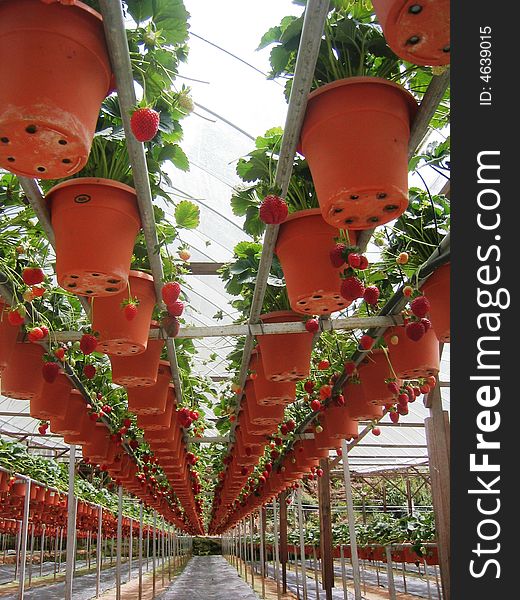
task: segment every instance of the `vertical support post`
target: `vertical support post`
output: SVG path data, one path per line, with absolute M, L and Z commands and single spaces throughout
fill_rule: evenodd
M 387 573 L 387 577 L 389 596 L 389 600 L 396 600 L 396 594 L 394 578 L 393 573 L 392 563 L 391 548 L 387 545 L 385 548 L 386 557 Z
M 351 551 L 351 559 L 352 565 L 355 600 L 361 600 L 360 570 L 355 527 L 355 518 L 350 475 L 348 456 L 348 450 L 346 440 L 342 440 L 342 457 L 345 489 L 347 505 L 347 510 Z
M 408 509 L 408 513 L 411 517 L 413 514 L 413 499 L 411 489 L 411 482 L 409 477 L 407 475 L 405 482 L 406 487 L 407 503 Z
M 76 517 L 76 501 L 74 489 L 75 467 L 76 445 L 72 444 L 69 448 L 68 494 L 67 499 L 67 534 L 66 557 L 66 566 L 65 587 L 64 594 L 65 600 L 73 600 L 73 585 L 74 573 L 75 551 Z M 61 556 L 61 547 L 60 549 L 60 558 Z
M 300 484 L 297 491 L 298 515 L 299 534 L 300 544 L 301 567 L 302 575 L 303 596 L 303 600 L 307 600 L 308 592 L 307 586 L 306 565 L 305 542 L 305 525 L 303 517 L 302 500 L 302 489 Z
M 148 525 L 147 530 L 147 538 L 146 557 L 146 569 L 148 572 L 149 568 L 149 564 L 150 546 L 150 528 Z
M 254 552 L 253 529 L 253 515 L 251 512 L 249 521 L 250 529 L 250 544 L 251 566 L 251 586 L 254 592 Z
M 428 566 L 424 558 L 423 557 L 423 561 L 425 576 L 426 582 L 427 584 L 428 600 L 432 600 L 429 572 Z
M 138 552 L 139 577 L 138 592 L 138 600 L 142 600 L 143 582 L 143 504 L 144 503 L 140 502 L 139 523 L 139 529 Z
M 344 546 L 342 543 L 340 546 L 341 572 L 342 574 L 342 584 L 344 595 L 344 600 L 348 600 L 348 593 L 347 582 L 346 569 L 344 551 Z
M 129 562 L 128 566 L 129 570 L 129 574 L 128 581 L 131 581 L 132 577 L 132 571 L 133 549 L 133 520 L 134 519 L 130 518 L 129 542 Z
M 24 509 L 22 522 L 20 532 L 20 553 L 19 582 L 19 599 L 23 600 L 24 596 L 26 563 L 27 545 L 28 531 L 30 507 L 31 480 L 27 477 L 26 482 L 26 487 L 24 501 Z
M 56 534 L 54 546 L 54 563 L 53 567 L 54 573 L 54 581 L 56 580 L 57 572 L 58 552 L 58 544 L 59 532 L 59 528 L 56 528 Z
M 161 544 L 161 548 L 162 560 L 161 564 L 162 568 L 162 585 L 164 588 L 165 584 L 165 520 L 163 516 L 162 521 Z
M 287 504 L 286 502 L 287 498 L 287 492 L 283 491 L 279 496 L 280 502 L 280 559 L 282 571 L 282 593 L 287 594 L 287 571 L 288 549 Z
M 102 532 L 103 509 L 100 505 L 98 508 L 98 526 L 97 531 L 96 554 L 96 598 L 98 598 L 100 593 L 100 586 L 102 554 L 103 537 Z
M 441 387 L 437 383 L 427 396 L 425 403 L 430 410 L 430 416 L 425 419 L 425 429 L 429 460 L 431 483 L 431 488 L 436 525 L 442 590 L 444 600 L 450 600 L 451 595 L 450 584 L 450 534 L 451 528 L 450 509 L 450 426 L 448 413 L 442 409 Z
M 122 543 L 122 523 L 123 515 L 122 517 L 123 503 L 123 489 L 120 484 L 118 487 L 118 515 L 117 526 L 116 569 L 116 600 L 121 600 L 121 565 Z
M 325 590 L 326 600 L 332 600 L 332 589 L 334 586 L 334 570 L 333 565 L 331 511 L 330 488 L 330 479 L 329 458 L 320 459 L 320 464 L 323 474 L 319 481 L 318 487 L 319 491 L 320 535 L 320 541 L 322 565 L 322 575 L 323 587 Z
M 21 537 L 22 533 L 22 521 L 18 521 L 18 529 L 15 540 L 15 554 L 16 558 L 15 561 L 14 580 L 16 580 L 18 575 L 20 560 Z
M 40 542 L 40 565 L 39 576 L 42 577 L 43 573 L 44 552 L 45 540 L 46 526 L 44 523 L 42 526 L 42 532 Z
M 316 600 L 320 600 L 319 583 L 318 571 L 318 567 L 316 553 L 316 547 L 313 543 L 313 563 L 314 567 L 315 585 L 315 590 Z
M 265 509 L 266 508 L 262 507 L 259 512 L 259 523 L 260 545 L 259 549 L 260 551 L 260 568 L 261 578 L 262 594 L 262 598 L 265 598 L 265 518 L 264 520 L 265 513 Z
M 35 525 L 33 521 L 31 528 L 30 555 L 28 579 L 28 587 L 30 588 L 32 581 L 32 575 L 34 555 L 35 528 Z
M 248 579 L 247 570 L 247 547 L 246 542 L 247 538 L 246 531 L 246 519 L 244 518 L 241 523 L 242 523 L 242 548 L 243 552 L 244 570 L 244 577 L 247 584 Z
M 153 518 L 153 528 L 152 551 L 152 558 L 153 578 L 153 582 L 152 586 L 153 590 L 153 597 L 155 597 L 156 591 L 156 551 L 157 529 L 156 530 L 157 522 L 157 514 L 154 509 Z
M 278 518 L 277 513 L 277 500 L 275 497 L 273 500 L 273 523 L 274 545 L 275 571 L 275 575 L 277 587 L 277 594 L 278 600 L 281 600 L 280 572 L 279 555 L 279 542 L 277 522 Z
M 61 567 L 63 550 L 63 546 L 64 528 L 62 527 L 61 526 L 60 531 L 59 549 L 58 564 L 58 575 L 61 571 Z

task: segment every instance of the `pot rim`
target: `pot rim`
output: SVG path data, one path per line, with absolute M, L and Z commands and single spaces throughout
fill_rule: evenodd
M 129 273 L 129 278 L 132 277 L 140 279 L 143 279 L 154 282 L 154 279 L 152 275 L 144 271 L 136 270 L 130 270 Z M 151 324 L 151 328 L 152 327 L 154 322 L 152 320 Z M 157 323 L 156 320 L 155 323 Z
M 131 193 L 137 199 L 136 190 L 128 185 L 111 179 L 91 177 L 86 177 L 82 178 L 74 178 L 61 182 L 50 189 L 45 196 L 45 200 L 48 201 L 52 200 L 52 195 L 57 191 L 69 187 L 88 185 L 96 185 L 116 188 Z
M 300 315 L 292 310 L 279 310 L 277 311 L 273 311 L 268 313 L 264 313 L 259 316 L 261 321 L 275 317 L 275 318 L 280 317 L 283 315 L 293 317 L 298 317 L 291 320 L 294 322 L 301 321 L 303 322 L 304 315 Z

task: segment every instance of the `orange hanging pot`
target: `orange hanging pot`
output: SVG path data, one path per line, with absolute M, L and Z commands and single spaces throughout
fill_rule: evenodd
M 450 0 L 373 0 L 373 6 L 387 43 L 394 53 L 402 59 L 417 65 L 430 66 L 438 66 L 450 64 Z
M 278 382 L 290 382 L 304 379 L 309 375 L 313 336 L 310 332 L 297 333 L 258 335 L 257 338 L 264 372 L 267 379 Z M 296 322 L 303 320 L 301 316 L 291 311 L 276 311 L 260 315 L 261 323 L 273 323 Z
M 256 400 L 254 387 L 252 380 L 247 380 L 245 387 L 245 394 L 248 407 L 248 416 L 251 423 L 255 425 L 271 425 L 275 427 L 283 420 L 284 410 L 284 406 L 279 404 L 265 405 L 258 404 Z
M 112 180 L 99 178 L 75 178 L 56 185 L 46 194 L 56 241 L 56 272 L 59 285 L 74 294 L 92 297 L 113 295 L 126 290 L 134 244 L 141 225 L 135 190 L 127 185 Z
M 0 166 L 18 175 L 33 178 L 58 179 L 67 177 L 77 172 L 86 164 L 94 135 L 101 104 L 109 91 L 112 75 L 101 15 L 81 2 L 69 2 L 68 6 L 58 2 L 43 2 L 39 0 L 2 0 L 0 4 L 0 74 L 3 84 L 0 93 Z
M 390 358 L 386 356 L 384 349 L 376 349 L 366 355 L 358 367 L 358 371 L 364 396 L 368 402 L 381 405 L 396 403 L 395 395 L 389 390 L 388 385 L 384 380 L 391 379 L 400 387 L 402 383 L 401 379 L 396 379 L 391 367 Z
M 30 413 L 31 417 L 42 420 L 48 420 L 52 417 L 57 417 L 65 414 L 70 395 L 72 389 L 72 385 L 69 379 L 64 373 L 60 372 L 55 381 L 51 383 L 44 381 L 40 394 L 30 399 Z
M 52 432 L 62 435 L 78 435 L 81 431 L 81 420 L 78 416 L 86 414 L 86 403 L 81 393 L 76 390 L 71 390 L 69 396 L 65 410 L 62 416 L 50 418 L 51 428 L 50 426 Z
M 2 375 L 2 395 L 9 397 L 24 400 L 30 400 L 39 395 L 42 389 L 44 381 L 42 374 L 43 356 L 45 352 L 44 348 L 38 344 L 34 343 L 16 343 L 10 358 L 9 364 Z
M 176 398 L 173 384 L 169 384 L 168 398 L 167 400 L 165 412 L 158 414 L 141 414 L 137 415 L 137 423 L 140 428 L 146 431 L 162 431 L 170 429 L 172 421 L 172 416 L 174 408 L 176 402 Z
M 338 235 L 337 229 L 324 221 L 320 209 L 310 209 L 291 214 L 280 226 L 275 251 L 282 266 L 291 308 L 296 312 L 309 315 L 329 314 L 346 308 L 351 304 L 340 295 L 340 289 L 342 268 L 332 266 L 330 259 L 330 252 L 336 244 L 335 239 Z M 350 237 L 350 244 L 355 246 L 357 237 L 353 231 Z
M 322 413 L 320 422 L 323 430 L 315 433 L 315 444 L 317 449 L 329 449 L 341 447 L 342 439 L 352 440 L 358 436 L 358 423 L 351 415 L 346 406 L 333 406 L 328 408 Z
M 82 412 L 78 413 L 77 418 L 78 421 L 76 429 L 77 429 L 78 433 L 70 433 L 64 435 L 64 440 L 66 444 L 70 444 L 83 445 L 87 444 L 89 440 L 89 433 L 90 429 L 95 427 L 95 426 L 90 419 L 85 407 Z
M 302 128 L 298 151 L 304 155 L 308 162 L 324 221 L 340 229 L 358 230 L 369 229 L 395 219 L 404 212 L 408 204 L 408 148 L 411 122 L 416 113 L 418 106 L 412 95 L 399 85 L 381 78 L 369 77 L 351 77 L 322 86 L 309 95 L 305 118 Z
M 9 324 L 7 314 L 10 307 L 0 297 L 0 376 L 6 368 L 15 346 L 20 328 Z
M 345 405 L 344 407 L 351 419 L 355 421 L 366 420 L 376 420 L 381 418 L 383 414 L 383 406 L 369 402 L 365 396 L 362 385 L 358 383 L 352 383 L 349 378 L 343 388 L 343 394 L 345 398 Z
M 155 290 L 152 276 L 144 272 L 131 270 L 129 274 L 128 283 L 129 288 L 109 297 L 103 297 L 93 301 L 92 306 L 93 321 L 92 328 L 99 334 L 97 351 L 118 356 L 124 356 L 141 355 L 147 349 L 151 318 L 155 303 Z M 138 299 L 137 313 L 130 322 L 126 317 L 121 304 L 130 297 Z M 151 358 L 155 358 L 159 349 L 159 356 L 154 364 L 156 368 L 160 354 L 162 344 Z M 148 379 L 148 385 L 154 385 L 150 381 Z
M 165 413 L 168 396 L 169 384 L 171 380 L 171 376 L 170 365 L 168 361 L 161 360 L 158 367 L 156 383 L 152 386 L 138 387 L 132 387 L 127 389 L 128 401 L 128 409 L 135 414 L 141 415 L 152 414 L 160 414 Z
M 137 355 L 123 356 L 115 354 L 109 354 L 112 371 L 112 382 L 125 387 L 135 387 L 150 386 L 156 383 L 158 365 L 160 360 L 162 350 L 164 346 L 164 340 L 160 339 L 148 339 L 145 351 Z M 158 329 L 158 325 L 153 321 L 150 329 Z M 97 302 L 95 302 L 96 307 L 97 309 Z
M 432 327 L 427 331 L 419 341 L 413 341 L 405 334 L 405 327 L 392 327 L 387 330 L 384 335 L 384 339 L 388 346 L 389 356 L 395 372 L 401 379 L 407 380 L 427 377 L 431 375 L 437 376 L 440 367 L 439 343 Z
M 254 389 L 254 396 L 257 403 L 262 406 L 267 405 L 275 405 L 277 404 L 286 405 L 294 401 L 296 393 L 296 384 L 293 382 L 274 382 L 267 379 L 264 371 L 259 349 L 255 348 L 252 352 L 249 368 L 252 373 L 251 378 Z
M 438 268 L 426 281 L 421 290 L 430 302 L 429 316 L 436 336 L 440 342 L 450 343 L 450 275 L 451 271 L 450 262 Z

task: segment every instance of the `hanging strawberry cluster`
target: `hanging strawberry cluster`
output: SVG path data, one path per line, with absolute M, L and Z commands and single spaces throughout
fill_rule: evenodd
M 427 317 L 431 307 L 428 298 L 419 292 L 414 293 L 412 286 L 406 286 L 402 289 L 405 297 L 413 298 L 410 303 L 409 308 L 410 312 L 405 315 L 405 332 L 408 338 L 414 341 L 419 341 L 431 327 L 431 322 Z
M 340 293 L 342 297 L 351 302 L 362 298 L 369 306 L 377 306 L 380 294 L 379 288 L 374 285 L 365 286 L 362 274 L 369 266 L 369 262 L 366 256 L 360 252 L 359 247 L 349 245 L 341 242 L 336 244 L 330 252 L 330 260 L 332 265 L 336 268 L 345 266 L 341 276 L 341 282 Z

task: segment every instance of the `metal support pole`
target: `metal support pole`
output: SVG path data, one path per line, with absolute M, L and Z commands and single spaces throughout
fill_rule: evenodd
M 31 528 L 30 552 L 30 556 L 28 574 L 28 587 L 30 588 L 32 581 L 33 560 L 34 558 L 34 547 L 35 529 L 35 525 L 33 522 Z
M 40 567 L 39 576 L 41 577 L 43 574 L 44 551 L 45 539 L 46 526 L 44 523 L 42 527 L 42 532 L 40 542 Z
M 351 558 L 353 574 L 354 592 L 355 600 L 361 600 L 360 571 L 358 554 L 357 549 L 357 541 L 355 527 L 355 517 L 352 494 L 352 489 L 349 466 L 348 455 L 348 450 L 346 440 L 342 440 L 342 454 L 343 468 L 348 518 L 350 540 L 351 552 Z
M 252 513 L 251 513 L 249 521 L 250 527 L 250 545 L 251 567 L 251 586 L 254 591 L 254 553 L 253 530 L 253 517 Z
M 149 568 L 150 546 L 150 528 L 148 525 L 147 530 L 147 538 L 146 557 L 146 569 L 148 572 Z
M 295 577 L 296 585 L 296 590 L 297 600 L 300 600 L 300 589 L 299 580 L 298 565 L 298 561 L 297 548 L 295 544 L 294 548 L 295 552 L 294 553 Z M 290 554 L 289 552 L 288 558 L 290 558 Z
M 277 588 L 277 594 L 278 600 L 281 600 L 280 571 L 279 556 L 279 545 L 278 532 L 277 521 L 278 517 L 277 512 L 277 503 L 276 498 L 273 501 L 273 529 L 274 539 L 275 569 L 275 573 Z
M 427 585 L 428 596 L 428 600 L 432 600 L 431 590 L 429 576 L 429 571 L 428 566 L 424 558 L 423 557 L 423 561 L 425 573 L 425 577 Z
M 120 484 L 118 487 L 118 509 L 117 532 L 116 562 L 116 600 L 121 600 L 121 565 L 122 543 L 122 525 L 123 493 L 123 489 Z
M 342 583 L 344 595 L 344 600 L 348 600 L 348 591 L 347 582 L 346 569 L 344 551 L 344 546 L 342 543 L 340 546 L 341 572 L 342 574 Z
M 279 495 L 280 507 L 280 558 L 282 574 L 282 592 L 284 595 L 287 591 L 287 571 L 288 549 L 287 526 L 287 505 L 286 501 L 288 492 L 284 491 Z
M 259 512 L 259 522 L 260 544 L 260 567 L 262 590 L 262 598 L 265 598 L 265 535 L 264 520 L 263 515 L 265 510 L 263 507 Z
M 96 553 L 96 598 L 98 598 L 100 593 L 101 562 L 103 538 L 102 531 L 103 508 L 99 505 L 98 512 L 98 526 L 97 530 Z
M 129 543 L 129 565 L 128 563 L 129 574 L 128 581 L 131 581 L 132 577 L 132 569 L 133 547 L 133 521 L 130 517 Z
M 26 480 L 26 486 L 24 502 L 24 507 L 23 518 L 21 527 L 20 546 L 20 559 L 19 578 L 20 582 L 19 587 L 19 599 L 23 600 L 24 596 L 26 563 L 27 545 L 28 531 L 30 508 L 30 502 L 31 482 L 28 477 Z
M 402 567 L 402 572 L 403 582 L 404 592 L 406 595 L 407 591 L 406 572 L 406 564 L 403 560 Z
M 323 474 L 319 479 L 318 489 L 319 493 L 320 536 L 320 540 L 322 571 L 322 582 L 325 594 L 327 600 L 332 600 L 332 589 L 334 586 L 334 577 L 332 547 L 331 505 L 330 490 L 330 471 L 328 458 L 324 458 L 320 460 L 320 464 Z
M 59 547 L 58 566 L 58 575 L 61 571 L 61 567 L 63 550 L 63 546 L 64 528 L 62 527 L 61 526 L 60 531 Z
M 152 555 L 153 577 L 153 597 L 155 597 L 156 591 L 156 548 L 157 532 L 156 528 L 157 522 L 157 514 L 154 509 L 153 518 L 153 530 L 152 551 Z
M 246 535 L 246 522 L 245 517 L 241 522 L 241 528 L 242 534 L 241 538 L 242 550 L 242 555 L 244 566 L 244 578 L 246 583 L 248 582 L 247 569 L 247 558 Z
M 313 543 L 313 564 L 315 580 L 315 584 L 316 600 L 320 600 L 320 594 L 319 590 L 320 588 L 319 581 L 318 568 L 318 564 L 316 552 L 316 547 Z
M 74 575 L 75 545 L 76 519 L 76 504 L 74 490 L 75 464 L 76 447 L 73 443 L 69 449 L 69 459 L 67 509 L 67 535 L 66 558 L 65 593 L 65 600 L 73 600 L 72 592 Z
M 300 485 L 297 491 L 298 513 L 299 534 L 300 542 L 300 549 L 302 577 L 303 593 L 303 600 L 307 600 L 308 594 L 307 584 L 306 567 L 305 542 L 305 525 L 303 517 L 302 502 L 302 489 Z
M 143 582 L 143 504 L 141 501 L 140 505 L 139 522 L 139 534 L 138 549 L 139 557 L 138 555 L 139 573 L 138 598 L 138 600 L 142 600 Z
M 15 539 L 15 554 L 16 558 L 15 562 L 14 579 L 15 581 L 17 578 L 19 569 L 20 561 L 21 534 L 22 530 L 22 521 L 18 521 L 18 530 Z
M 388 588 L 389 596 L 389 600 L 396 600 L 396 594 L 394 578 L 393 574 L 392 561 L 391 550 L 390 546 L 385 546 L 387 573 Z
M 58 551 L 59 527 L 58 529 L 57 527 L 56 532 L 54 547 L 54 563 L 53 567 L 54 573 L 54 581 L 56 580 L 57 572 Z

